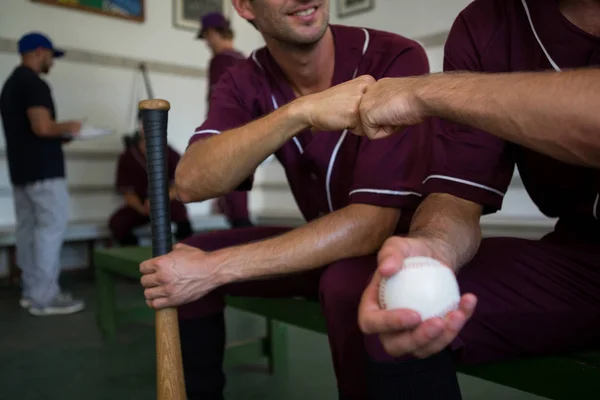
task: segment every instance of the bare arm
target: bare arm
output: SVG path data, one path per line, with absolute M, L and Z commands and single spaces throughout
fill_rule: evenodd
M 263 161 L 292 137 L 309 126 L 301 117 L 297 111 L 296 102 L 292 102 L 268 115 L 238 128 L 223 132 L 208 139 L 196 141 L 186 150 L 177 167 L 175 176 L 178 198 L 184 202 L 201 201 L 222 196 L 232 191 L 249 176 L 259 165 Z
M 199 140 L 188 147 L 177 167 L 175 178 L 179 199 L 184 202 L 200 201 L 221 196 L 231 192 L 250 176 L 262 162 L 298 133 L 310 127 L 314 127 L 323 131 L 331 131 L 340 130 L 356 124 L 358 107 L 360 100 L 368 85 L 375 81 L 371 76 L 360 76 L 351 81 L 340 84 L 324 91 L 301 97 L 263 117 L 238 128 L 227 130 L 217 135 L 204 140 Z M 228 112 L 226 104 L 219 107 L 211 107 L 211 111 L 218 115 Z M 235 98 L 228 97 L 229 102 L 236 102 Z M 226 114 L 219 117 L 226 118 Z
M 42 137 L 60 137 L 67 134 L 77 134 L 81 128 L 81 123 L 77 121 L 68 121 L 60 123 L 54 121 L 49 111 L 46 107 L 36 107 L 27 108 L 27 113 L 32 130 L 35 135 Z
M 600 102 L 600 69 L 581 69 L 563 72 L 520 73 L 506 74 L 452 73 L 432 75 L 422 80 L 422 87 L 417 92 L 427 115 L 437 116 L 474 127 L 568 163 L 587 166 L 600 167 L 600 114 L 597 109 Z
M 436 254 L 435 258 L 443 262 L 455 271 L 470 260 L 478 249 L 481 238 L 480 219 L 483 207 L 478 204 L 447 194 L 431 194 L 421 203 L 412 220 L 409 237 L 419 239 L 425 239 Z
M 144 213 L 144 205 L 138 196 L 133 192 L 125 192 L 124 194 L 124 198 L 126 205 L 134 209 L 138 212 L 140 213 Z
M 393 234 L 400 216 L 400 209 L 386 208 L 363 204 L 352 204 L 280 236 L 263 241 L 227 248 L 213 253 L 214 257 L 223 261 L 218 272 L 221 282 L 230 282 L 292 273 L 319 267 L 341 259 L 356 257 L 375 253 L 386 239 Z M 241 264 L 245 268 L 238 268 Z

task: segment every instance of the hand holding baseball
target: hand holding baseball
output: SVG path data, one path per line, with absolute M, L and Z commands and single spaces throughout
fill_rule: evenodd
M 424 78 L 418 77 L 408 77 L 406 78 L 384 78 L 367 87 L 359 105 L 360 123 L 352 132 L 357 135 L 366 136 L 372 139 L 384 138 L 393 134 L 405 127 L 422 123 L 426 115 L 424 106 L 419 99 L 419 91 Z
M 413 257 L 430 257 L 435 258 L 435 251 L 426 240 L 411 238 L 394 237 L 387 240 L 378 254 L 378 269 L 363 294 L 359 309 L 359 324 L 364 334 L 378 334 L 385 350 L 391 355 L 395 357 L 411 354 L 420 358 L 425 358 L 442 350 L 452 342 L 467 321 L 473 314 L 477 299 L 472 293 L 463 295 L 457 307 L 445 315 L 422 319 L 420 314 L 416 310 L 407 308 L 383 309 L 380 302 L 380 289 L 382 281 L 396 274 L 403 266 L 406 258 Z

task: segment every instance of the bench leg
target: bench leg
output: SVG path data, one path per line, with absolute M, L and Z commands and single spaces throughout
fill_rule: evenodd
M 287 345 L 287 329 L 285 324 L 271 319 L 267 319 L 268 364 L 269 374 L 280 374 L 286 372 L 288 364 Z
M 111 274 L 100 268 L 96 268 L 95 270 L 97 294 L 97 323 L 103 337 L 103 339 L 111 343 L 115 341 L 116 335 L 116 312 L 115 301 L 114 278 Z

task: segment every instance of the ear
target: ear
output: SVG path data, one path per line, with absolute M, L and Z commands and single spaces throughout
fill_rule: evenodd
M 232 0 L 232 4 L 239 16 L 249 21 L 254 20 L 255 16 L 252 4 L 252 0 Z

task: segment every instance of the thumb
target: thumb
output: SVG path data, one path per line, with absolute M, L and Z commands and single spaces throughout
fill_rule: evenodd
M 173 246 L 174 251 L 175 250 L 183 251 L 196 250 L 200 250 L 196 248 L 183 243 L 178 243 Z

